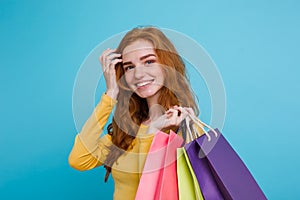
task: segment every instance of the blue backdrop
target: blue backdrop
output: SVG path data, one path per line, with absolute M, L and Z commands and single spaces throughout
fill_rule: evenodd
M 139 25 L 150 25 L 177 30 L 191 37 L 204 47 L 216 64 L 223 79 L 227 98 L 225 123 L 223 133 L 245 162 L 269 199 L 300 199 L 297 183 L 300 177 L 299 171 L 300 167 L 299 154 L 300 147 L 298 130 L 300 105 L 299 63 L 300 27 L 299 1 L 255 1 L 244 2 L 236 0 L 226 1 L 161 1 L 157 0 L 145 3 L 135 0 L 129 2 L 121 1 L 33 1 L 0 0 L 0 7 L 0 82 L 0 110 L 1 114 L 0 155 L 0 199 L 111 199 L 113 192 L 113 180 L 106 184 L 103 181 L 105 171 L 103 167 L 85 172 L 76 171 L 69 167 L 67 161 L 77 130 L 74 123 L 72 109 L 72 95 L 75 78 L 81 64 L 94 47 L 111 36 Z M 205 119 L 210 119 L 209 101 L 203 101 L 200 108 Z

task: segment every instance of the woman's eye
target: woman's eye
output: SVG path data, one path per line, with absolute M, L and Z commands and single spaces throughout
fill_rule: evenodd
M 155 63 L 155 60 L 148 60 L 144 62 L 146 63 L 144 64 L 150 64 Z
M 134 68 L 134 66 L 127 66 L 124 68 L 125 72 Z

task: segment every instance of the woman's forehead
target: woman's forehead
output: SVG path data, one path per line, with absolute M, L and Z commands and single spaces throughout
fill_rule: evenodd
M 134 56 L 136 54 L 147 53 L 152 52 L 152 53 L 154 52 L 154 48 L 152 43 L 146 40 L 138 40 L 125 47 L 122 53 L 124 58 L 124 56 L 130 56 L 128 55 Z

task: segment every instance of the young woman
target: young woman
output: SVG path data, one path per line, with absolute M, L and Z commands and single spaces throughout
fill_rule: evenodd
M 151 144 L 154 135 L 158 129 L 167 133 L 171 130 L 180 134 L 178 131 L 180 124 L 188 114 L 198 114 L 198 110 L 193 93 L 189 86 L 186 75 L 185 66 L 172 43 L 159 29 L 152 27 L 144 27 L 142 28 L 135 28 L 127 33 L 120 43 L 117 49 L 106 49 L 99 58 L 101 63 L 106 83 L 106 92 L 102 97 L 92 114 L 83 127 L 80 133 L 76 136 L 74 145 L 69 157 L 69 162 L 72 167 L 81 171 L 91 169 L 101 165 L 105 165 L 107 172 L 105 179 L 106 181 L 111 171 L 115 184 L 114 199 L 134 199 L 147 153 Z M 116 106 L 112 122 L 108 127 L 108 134 L 100 137 L 104 127 L 114 107 Z

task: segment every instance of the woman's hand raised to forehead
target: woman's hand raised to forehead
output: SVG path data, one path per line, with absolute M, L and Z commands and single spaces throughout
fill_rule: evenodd
M 99 60 L 102 66 L 102 68 L 106 83 L 106 94 L 110 96 L 111 98 L 116 99 L 119 92 L 119 90 L 116 79 L 116 74 L 115 65 L 120 62 L 122 62 L 121 56 L 122 55 L 114 52 L 117 50 L 113 49 L 110 49 L 108 48 L 100 55 Z
M 147 132 L 149 133 L 153 133 L 157 132 L 157 131 L 170 126 L 179 126 L 179 125 L 189 114 L 191 115 L 195 115 L 195 114 L 192 108 L 186 107 L 174 106 L 168 110 L 161 116 L 152 121 L 151 122 L 150 124 Z

